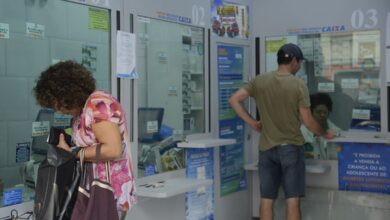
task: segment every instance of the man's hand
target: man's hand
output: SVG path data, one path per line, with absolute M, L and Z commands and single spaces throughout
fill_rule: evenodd
M 250 124 L 251 127 L 258 132 L 261 132 L 262 128 L 262 124 L 260 120 L 258 121 L 253 120 Z

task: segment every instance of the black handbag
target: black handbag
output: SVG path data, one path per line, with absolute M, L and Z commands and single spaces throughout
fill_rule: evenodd
M 42 161 L 39 167 L 36 187 L 35 192 L 35 203 L 34 210 L 35 218 L 39 220 L 66 220 L 70 219 L 72 211 L 76 198 L 76 190 L 79 184 L 80 175 L 78 162 L 73 154 L 55 146 L 49 145 L 46 159 Z

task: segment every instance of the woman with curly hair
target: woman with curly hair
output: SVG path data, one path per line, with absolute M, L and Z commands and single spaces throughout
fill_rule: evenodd
M 109 161 L 110 167 L 111 183 L 117 205 L 119 219 L 124 219 L 127 211 L 132 207 L 135 202 L 135 191 L 131 157 L 129 151 L 130 146 L 127 126 L 126 122 L 125 113 L 119 102 L 111 95 L 102 91 L 96 90 L 95 80 L 90 72 L 81 65 L 73 61 L 65 61 L 53 65 L 41 73 L 34 89 L 35 96 L 37 101 L 42 107 L 51 108 L 60 113 L 73 116 L 72 123 L 72 137 L 74 144 L 83 148 L 84 161 L 92 162 L 93 166 L 93 177 L 99 179 L 106 180 L 105 164 L 97 162 L 97 148 L 99 148 L 99 161 Z M 61 148 L 67 151 L 71 151 L 70 147 L 65 141 L 62 133 L 57 147 Z
M 313 134 L 309 129 L 302 125 L 301 130 L 305 140 L 305 157 L 315 159 L 337 159 L 337 154 L 336 149 L 334 145 L 329 143 L 324 139 Z M 312 113 L 313 117 L 324 130 L 331 129 L 337 133 L 341 130 L 332 122 L 328 118 L 331 112 L 333 107 L 333 103 L 328 93 L 316 93 L 310 95 L 310 109 Z

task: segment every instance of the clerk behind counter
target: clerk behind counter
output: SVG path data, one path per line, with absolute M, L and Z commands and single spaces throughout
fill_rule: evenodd
M 337 146 L 333 143 L 328 143 L 326 139 L 319 137 L 315 135 L 308 129 L 302 124 L 301 127 L 301 131 L 304 137 L 305 141 L 305 157 L 313 159 L 337 159 Z M 316 93 L 310 95 L 310 101 L 311 105 L 310 108 L 313 116 L 315 120 L 319 123 L 321 127 L 325 130 L 331 129 L 337 133 L 339 133 L 341 129 L 331 122 L 328 118 L 332 110 L 333 103 L 330 97 L 327 93 Z

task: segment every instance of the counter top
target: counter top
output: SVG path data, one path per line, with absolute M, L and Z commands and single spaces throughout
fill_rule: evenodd
M 205 139 L 193 140 L 186 142 L 181 142 L 177 144 L 179 146 L 177 147 L 186 148 L 205 148 L 216 147 L 234 144 L 236 143 L 236 140 L 234 139 L 222 139 L 217 138 L 213 139 Z
M 306 171 L 306 173 L 319 174 L 321 174 L 329 172 L 331 169 L 331 167 L 329 165 L 325 164 L 307 163 L 306 163 L 305 167 Z M 244 167 L 245 170 L 252 171 L 257 171 L 258 169 L 258 162 L 253 162 L 255 163 L 246 164 Z
M 213 181 L 208 179 L 194 179 L 181 177 L 179 178 L 175 178 L 154 182 L 149 183 L 137 184 L 137 195 L 142 197 L 159 198 L 166 198 L 174 196 L 198 189 L 198 188 L 208 186 L 214 183 Z
M 339 143 L 345 142 L 358 143 L 390 143 L 390 137 L 388 133 L 374 132 L 364 131 L 354 130 L 350 130 L 348 131 L 344 131 L 340 132 L 339 136 L 335 137 L 334 139 L 328 140 L 327 139 L 328 142 Z

